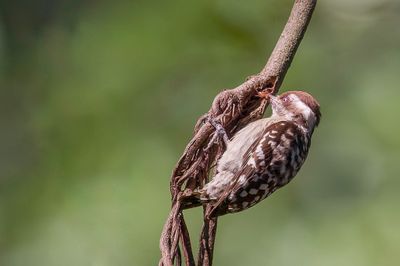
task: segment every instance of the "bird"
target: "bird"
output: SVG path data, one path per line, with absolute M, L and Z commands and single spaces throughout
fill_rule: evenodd
M 214 207 L 214 212 L 217 216 L 243 211 L 262 201 L 278 189 L 288 184 L 299 171 L 306 159 L 309 150 L 314 129 L 318 126 L 321 118 L 320 105 L 314 97 L 305 91 L 289 91 L 277 96 L 271 94 L 267 96 L 273 112 L 270 117 L 259 119 L 249 124 L 236 133 L 228 142 L 225 150 L 217 163 L 216 174 L 201 188 L 191 195 L 190 199 L 194 199 L 200 204 L 211 203 Z

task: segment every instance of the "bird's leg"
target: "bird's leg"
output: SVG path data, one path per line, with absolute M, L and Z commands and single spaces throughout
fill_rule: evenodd
M 215 129 L 215 130 L 214 134 L 205 150 L 207 150 L 217 141 L 219 141 L 219 139 L 222 139 L 226 147 L 228 145 L 229 139 L 227 134 L 225 130 L 221 124 L 215 119 L 208 117 L 207 116 L 207 120 Z

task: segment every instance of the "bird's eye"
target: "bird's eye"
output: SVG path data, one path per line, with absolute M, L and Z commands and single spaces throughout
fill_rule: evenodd
M 284 97 L 283 96 L 282 101 L 286 103 L 290 101 L 289 97 Z

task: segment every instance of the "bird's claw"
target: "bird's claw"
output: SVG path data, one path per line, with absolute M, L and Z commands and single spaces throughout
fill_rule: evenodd
M 215 119 L 208 117 L 207 120 L 215 129 L 215 132 L 208 145 L 206 148 L 207 151 L 215 142 L 220 140 L 221 137 L 225 145 L 227 145 L 229 141 L 228 135 L 227 134 L 221 123 L 217 122 Z

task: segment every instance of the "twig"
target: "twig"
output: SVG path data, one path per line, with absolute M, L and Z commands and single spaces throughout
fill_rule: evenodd
M 209 205 L 203 207 L 204 209 L 204 216 L 203 214 L 204 220 L 200 238 L 200 244 L 198 258 L 198 265 L 212 265 L 213 257 L 213 253 L 216 234 L 217 226 L 217 217 L 210 217 L 209 215 L 211 211 L 213 206 Z
M 266 100 L 257 97 L 257 93 L 277 93 L 306 30 L 316 4 L 317 0 L 295 0 L 291 13 L 282 33 L 266 65 L 260 73 L 251 77 L 242 84 L 233 89 L 223 91 L 216 96 L 209 111 L 198 120 L 193 138 L 186 147 L 172 174 L 170 186 L 172 197 L 172 209 L 161 235 L 160 246 L 162 257 L 159 265 L 172 266 L 176 261 L 180 266 L 180 248 L 177 242 L 181 243 L 186 265 L 194 265 L 193 255 L 189 236 L 181 209 L 180 200 L 183 192 L 190 192 L 202 187 L 208 180 L 208 173 L 213 163 L 223 152 L 224 146 L 210 141 L 216 133 L 213 126 L 209 123 L 210 119 L 217 121 L 221 124 L 229 136 L 233 136 L 239 129 L 252 121 L 261 118 L 267 106 Z M 211 265 L 216 233 L 217 218 L 208 215 L 213 206 L 206 204 L 204 208 L 204 223 L 201 235 L 198 265 Z

